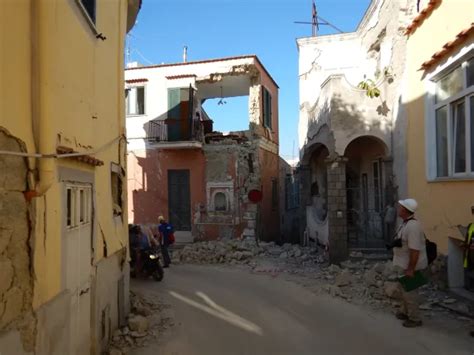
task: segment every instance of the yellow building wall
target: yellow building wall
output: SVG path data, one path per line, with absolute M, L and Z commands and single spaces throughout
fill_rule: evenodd
M 423 78 L 424 71 L 420 70 L 421 64 L 426 61 L 446 43 L 453 40 L 459 32 L 469 27 L 473 21 L 474 7 L 474 0 L 444 0 L 421 25 L 408 39 L 407 66 L 407 82 L 404 103 L 407 111 L 408 119 L 407 139 L 408 145 L 408 187 L 409 197 L 413 197 L 418 201 L 419 205 L 417 214 L 424 226 L 427 237 L 437 242 L 441 252 L 447 254 L 448 237 L 463 238 L 455 226 L 459 224 L 465 225 L 474 220 L 470 208 L 474 205 L 474 181 L 428 182 L 426 172 L 425 125 L 425 106 L 426 84 Z
M 58 145 L 66 146 L 78 151 L 97 149 L 125 133 L 123 77 L 123 58 L 127 16 L 127 0 L 97 1 L 97 31 L 106 37 L 105 41 L 98 39 L 75 0 L 16 0 L 0 2 L 0 125 L 25 143 L 29 153 L 55 153 Z M 97 228 L 94 262 L 98 262 L 104 257 L 103 251 L 106 244 L 108 257 L 126 246 L 128 237 L 125 178 L 123 192 L 123 222 L 113 216 L 111 189 L 111 162 L 119 164 L 125 169 L 125 141 L 121 141 L 121 153 L 118 140 L 94 157 L 104 161 L 104 166 L 94 167 L 71 160 L 50 160 L 42 167 L 50 171 L 47 192 L 42 196 L 36 197 L 31 201 L 35 215 L 33 239 L 35 284 L 34 289 L 34 309 L 61 293 L 62 255 L 61 233 L 64 214 L 62 207 L 62 189 L 58 179 L 58 167 L 66 167 L 95 174 L 95 216 Z M 31 169 L 36 168 L 36 159 L 29 159 Z M 38 147 L 38 139 L 41 134 L 43 144 Z M 32 117 L 38 118 L 38 125 L 34 124 Z M 35 92 L 35 82 L 40 85 Z M 36 188 L 32 182 L 30 189 Z

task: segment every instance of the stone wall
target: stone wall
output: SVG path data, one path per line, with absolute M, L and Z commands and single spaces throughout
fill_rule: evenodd
M 29 208 L 23 193 L 27 188 L 27 180 L 28 168 L 25 159 L 17 156 L 0 155 L 0 299 L 0 349 L 2 349 L 2 335 L 10 331 L 19 330 L 24 348 L 30 351 L 34 348 L 34 335 L 35 321 L 32 314 L 32 297 L 33 281 L 31 273 L 30 239 L 31 227 Z M 11 136 L 5 131 L 0 128 L 0 150 L 18 152 L 25 152 L 24 145 L 17 139 Z

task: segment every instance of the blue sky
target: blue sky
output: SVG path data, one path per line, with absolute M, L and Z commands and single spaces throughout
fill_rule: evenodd
M 299 106 L 298 95 L 298 53 L 295 38 L 311 36 L 311 26 L 294 24 L 293 21 L 311 21 L 311 0 L 143 0 L 143 5 L 136 24 L 129 37 L 130 59 L 146 65 L 162 63 L 181 62 L 184 44 L 188 46 L 188 61 L 251 54 L 256 54 L 280 87 L 279 97 L 280 135 L 280 155 L 286 158 L 297 155 L 298 143 L 297 131 Z M 345 31 L 354 31 L 371 0 L 316 0 L 318 15 Z M 246 129 L 248 125 L 247 98 L 229 98 L 226 105 L 217 105 L 216 101 L 206 103 L 205 107 L 211 118 L 215 120 L 214 129 L 224 131 Z M 333 33 L 327 26 L 320 26 L 320 34 Z

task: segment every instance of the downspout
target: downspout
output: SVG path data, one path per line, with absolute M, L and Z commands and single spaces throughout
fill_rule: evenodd
M 44 57 L 47 53 L 46 46 L 46 37 L 44 34 L 44 25 L 47 21 L 41 21 L 41 9 L 41 2 L 32 0 L 31 5 L 31 95 L 31 117 L 33 129 L 33 136 L 37 153 L 53 153 L 55 148 L 54 143 L 48 141 L 52 126 L 51 120 L 47 116 L 46 94 L 42 87 L 44 84 L 42 74 L 46 73 L 45 63 L 47 62 Z M 27 197 L 31 198 L 34 197 L 43 196 L 52 185 L 55 179 L 55 170 L 54 159 L 50 158 L 37 158 L 36 166 L 37 170 L 36 184 L 34 191 L 29 191 Z

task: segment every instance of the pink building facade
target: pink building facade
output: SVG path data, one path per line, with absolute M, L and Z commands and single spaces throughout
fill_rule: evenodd
M 137 66 L 125 70 L 127 105 L 129 223 L 156 223 L 161 214 L 174 225 L 178 240 L 204 240 L 226 238 L 258 237 L 263 240 L 278 240 L 280 236 L 279 225 L 278 86 L 255 55 L 143 67 Z M 215 98 L 228 98 L 247 95 L 249 129 L 226 133 L 213 131 L 213 122 L 202 106 L 205 100 Z M 256 203 L 249 200 L 249 193 L 253 190 L 262 191 L 262 200 Z

